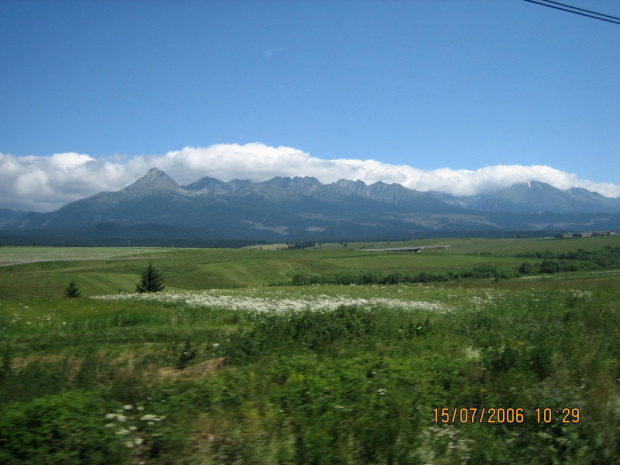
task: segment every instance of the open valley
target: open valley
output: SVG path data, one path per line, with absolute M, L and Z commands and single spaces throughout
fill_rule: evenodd
M 284 250 L 285 244 L 232 249 L 0 247 L 0 462 L 5 463 L 124 463 L 129 464 L 206 463 L 388 463 L 618 463 L 620 404 L 620 274 L 616 256 L 620 240 L 613 236 L 560 240 L 518 239 L 441 239 L 448 249 L 425 249 L 418 253 L 370 251 L 374 249 L 435 245 L 438 241 L 321 244 L 301 250 Z M 161 292 L 135 293 L 136 284 L 149 263 L 160 271 L 167 287 Z M 63 291 L 74 280 L 82 296 L 68 299 Z

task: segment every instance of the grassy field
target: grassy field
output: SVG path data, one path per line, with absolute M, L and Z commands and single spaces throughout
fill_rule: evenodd
M 167 249 L 155 248 L 130 248 L 78 247 L 3 247 L 0 250 L 0 265 L 5 265 L 17 263 L 25 263 L 37 261 L 91 260 L 111 260 L 130 257 L 139 258 L 150 256 L 156 257 L 166 253 Z
M 329 244 L 308 250 L 212 249 L 103 248 L 0 247 L 0 264 L 8 265 L 0 267 L 0 298 L 62 296 L 64 289 L 71 280 L 78 280 L 85 296 L 115 293 L 121 288 L 132 292 L 146 262 L 151 261 L 165 272 L 169 290 L 198 290 L 266 285 L 290 280 L 296 272 L 320 273 L 364 270 L 389 273 L 398 272 L 440 272 L 468 270 L 476 266 L 488 264 L 517 268 L 525 260 L 514 256 L 519 253 L 544 251 L 563 252 L 579 249 L 594 250 L 606 246 L 620 246 L 620 236 L 612 236 L 562 240 L 512 239 L 459 239 L 382 243 L 352 243 L 345 247 L 341 244 Z M 418 253 L 370 252 L 362 248 L 401 247 L 412 245 L 434 245 L 439 243 L 452 245 L 448 250 L 428 249 Z M 9 265 L 16 262 L 27 262 L 17 265 Z
M 287 286 L 296 273 L 378 272 L 403 273 L 462 271 L 486 264 L 517 269 L 524 260 L 516 254 L 549 251 L 557 253 L 620 246 L 620 237 L 549 240 L 448 239 L 410 242 L 329 244 L 312 249 L 291 251 L 255 247 L 237 250 L 112 248 L 108 249 L 0 248 L 0 298 L 0 463 L 127 464 L 470 464 L 520 463 L 620 464 L 620 276 L 615 268 L 530 276 L 511 279 L 468 279 L 428 284 Z M 162 270 L 168 286 L 162 294 L 133 294 L 140 275 L 150 261 Z M 368 252 L 366 248 L 440 244 L 452 244 L 449 250 L 428 250 L 417 254 Z M 73 299 L 62 296 L 71 279 L 78 283 L 83 297 Z

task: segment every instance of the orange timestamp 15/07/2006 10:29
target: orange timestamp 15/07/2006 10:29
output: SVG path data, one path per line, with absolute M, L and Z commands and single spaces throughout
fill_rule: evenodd
M 531 410 L 527 410 L 523 408 L 511 408 L 494 407 L 486 408 L 485 407 L 453 408 L 445 407 L 433 409 L 435 423 L 450 424 L 448 423 L 494 424 L 517 423 L 523 423 L 528 420 L 528 413 L 535 414 L 535 420 L 537 423 L 548 424 L 554 423 L 565 424 L 575 424 L 580 422 L 581 418 L 581 413 L 579 408 L 538 408 Z

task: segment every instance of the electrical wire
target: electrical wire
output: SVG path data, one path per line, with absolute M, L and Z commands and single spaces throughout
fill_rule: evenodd
M 535 4 L 583 16 L 615 24 L 620 24 L 620 17 L 613 16 L 595 12 L 594 11 L 576 7 L 551 0 L 524 0 L 524 1 Z
M 561 3 L 553 0 L 541 0 L 547 3 L 551 3 L 559 5 L 570 8 L 574 10 L 577 10 L 593 14 L 597 16 L 605 17 L 618 21 L 620 21 L 620 17 L 617 17 L 593 11 Z

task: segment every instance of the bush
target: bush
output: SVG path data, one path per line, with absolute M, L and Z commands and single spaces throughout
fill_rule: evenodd
M 556 260 L 548 259 L 544 259 L 541 265 L 540 269 L 540 273 L 550 274 L 554 274 L 562 271 L 562 265 Z
M 520 267 L 519 269 L 519 273 L 522 274 L 526 275 L 531 274 L 533 273 L 534 269 L 533 265 L 529 262 L 523 262 Z
M 277 313 L 258 314 L 254 316 L 253 329 L 249 333 L 237 335 L 237 340 L 231 344 L 231 356 L 241 358 L 248 356 L 254 357 L 268 353 L 274 353 L 284 349 L 288 353 L 309 350 L 320 352 L 328 351 L 333 349 L 332 344 L 341 342 L 348 343 L 366 343 L 372 334 L 376 324 L 377 315 L 366 309 L 354 306 L 340 306 L 336 310 L 324 311 L 295 311 L 283 314 Z M 396 333 L 389 335 L 395 337 Z
M 29 403 L 14 403 L 4 409 L 0 421 L 0 462 L 6 464 L 30 463 L 45 464 L 96 464 L 121 463 L 127 449 L 122 447 L 122 439 L 110 428 L 105 427 L 104 416 L 107 412 L 106 407 L 99 398 L 86 391 L 75 391 L 41 398 Z

